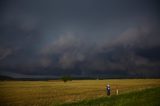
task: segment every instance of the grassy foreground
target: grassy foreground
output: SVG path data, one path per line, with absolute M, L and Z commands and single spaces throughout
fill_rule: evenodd
M 60 105 L 63 106 L 160 106 L 160 99 L 159 101 L 160 95 L 160 88 L 149 88 L 151 89 L 147 89 L 140 91 L 136 91 L 129 93 L 123 94 L 116 96 L 116 95 L 109 97 L 102 97 L 97 99 L 91 100 L 85 100 L 80 102 L 74 103 Z
M 111 94 L 115 96 L 116 89 L 119 89 L 119 93 L 120 95 L 125 93 L 144 89 L 154 87 L 160 87 L 160 79 L 115 79 L 111 80 L 80 80 L 72 81 L 65 83 L 61 81 L 0 81 L 0 106 L 53 106 L 62 104 L 67 103 L 71 103 L 80 101 L 87 100 L 95 99 L 101 97 L 106 97 L 105 87 L 108 82 L 111 86 Z

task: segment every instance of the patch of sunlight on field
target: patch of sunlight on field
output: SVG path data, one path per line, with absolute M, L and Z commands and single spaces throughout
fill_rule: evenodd
M 3 105 L 8 106 L 6 105 L 13 106 L 36 106 L 40 106 L 53 105 L 65 103 L 72 102 L 80 101 L 86 99 L 91 99 L 106 96 L 105 87 L 108 82 L 111 86 L 111 94 L 114 95 L 117 88 L 118 90 L 119 88 L 119 93 L 132 92 L 130 91 L 136 90 L 140 90 L 146 88 L 155 87 L 160 86 L 160 79 L 123 79 L 119 80 L 113 79 L 115 80 L 78 80 L 72 81 L 65 83 L 61 81 L 1 81 L 0 84 L 0 104 Z

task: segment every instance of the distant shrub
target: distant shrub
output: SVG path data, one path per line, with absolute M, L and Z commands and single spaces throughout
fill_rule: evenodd
M 71 76 L 63 76 L 62 75 L 61 80 L 65 82 L 69 81 L 73 81 L 72 80 Z

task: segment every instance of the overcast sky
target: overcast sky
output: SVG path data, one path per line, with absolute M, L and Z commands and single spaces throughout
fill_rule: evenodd
M 0 72 L 3 73 L 7 72 L 31 75 L 62 75 L 66 74 L 77 75 L 104 75 L 109 74 L 122 75 L 147 75 L 160 76 L 159 67 L 160 69 L 160 13 L 159 3 L 158 0 L 1 0 L 0 3 L 0 66 Z

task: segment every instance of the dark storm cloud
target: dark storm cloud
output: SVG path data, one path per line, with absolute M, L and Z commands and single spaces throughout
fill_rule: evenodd
M 8 48 L 0 48 L 0 60 L 2 60 L 6 58 L 8 56 L 12 54 L 12 50 Z
M 159 19 L 159 12 L 158 1 L 154 0 L 111 0 L 113 1 L 105 0 L 80 0 L 82 1 L 74 0 L 49 0 L 45 1 L 41 0 L 27 0 L 29 1 L 17 0 L 13 1 L 8 0 L 4 1 L 1 1 L 0 11 L 1 15 L 0 22 L 0 68 L 2 71 L 6 71 L 29 74 L 61 74 L 65 73 L 76 74 L 89 74 L 98 73 L 105 74 L 109 72 L 117 74 L 130 74 L 141 73 L 135 71 L 133 72 L 129 70 L 147 70 L 152 69 L 157 70 L 152 73 L 159 74 L 156 67 L 159 67 L 159 53 L 152 53 L 159 51 L 160 44 Z M 148 73 L 148 71 L 144 71 L 143 74 Z

